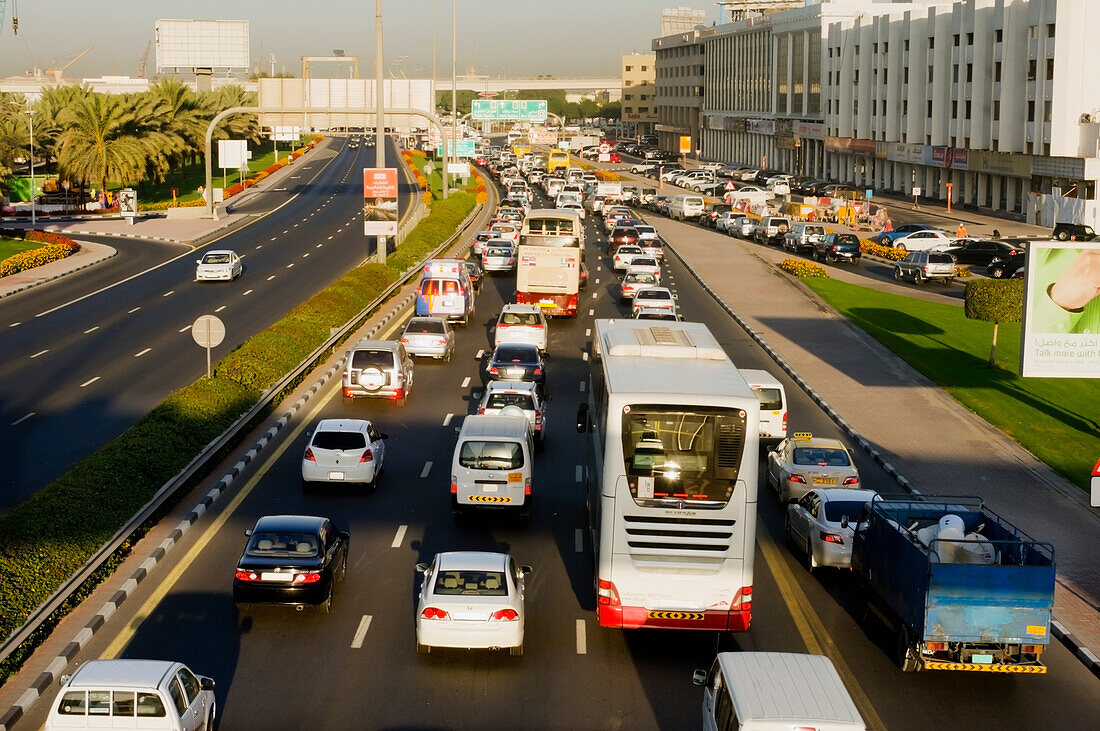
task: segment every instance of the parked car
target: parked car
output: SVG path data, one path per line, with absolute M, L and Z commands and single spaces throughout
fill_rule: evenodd
M 511 655 L 522 655 L 524 644 L 524 583 L 533 570 L 528 566 L 518 566 L 509 554 L 475 551 L 437 553 L 430 563 L 417 564 L 416 569 L 422 576 L 417 606 L 416 625 L 416 649 L 418 653 L 429 653 L 433 647 L 472 649 L 508 649 Z
M 538 305 L 509 303 L 504 305 L 493 332 L 494 346 L 504 343 L 526 343 L 535 345 L 541 352 L 546 352 L 548 345 L 548 328 L 546 318 Z
M 857 487 L 861 482 L 853 459 L 844 444 L 836 439 L 816 437 L 809 433 L 802 432 L 782 441 L 774 450 L 769 451 L 766 462 L 766 483 L 776 491 L 779 502 L 784 508 L 789 502 L 799 500 L 810 490 L 821 487 Z
M 792 225 L 791 230 L 784 236 L 783 245 L 784 250 L 797 254 L 812 254 L 816 243 L 824 238 L 826 233 L 824 226 L 817 224 L 800 222 Z
M 233 599 L 240 610 L 246 611 L 254 604 L 290 605 L 300 609 L 305 606 L 317 606 L 324 614 L 331 611 L 334 587 L 345 579 L 350 534 L 340 531 L 329 518 L 297 515 L 272 515 L 261 517 L 252 529 L 245 532 L 249 539 L 237 564 L 233 582 Z
M 975 239 L 957 241 L 957 246 L 951 246 L 940 250 L 951 255 L 957 264 L 964 264 L 986 266 L 995 259 L 1007 260 L 1017 257 L 1023 259 L 1025 253 L 1024 249 L 999 241 Z
M 860 518 L 865 507 L 877 493 L 872 490 L 836 488 L 810 490 L 799 501 L 788 503 L 785 519 L 784 530 L 788 545 L 803 552 L 808 570 L 812 571 L 821 567 L 850 568 L 854 534 L 860 525 Z
M 307 488 L 315 483 L 360 484 L 372 491 L 376 488 L 378 478 L 383 469 L 387 434 L 378 430 L 371 421 L 359 419 L 323 419 L 309 436 L 309 441 L 303 454 L 301 469 L 303 487 Z
M 753 236 L 755 241 L 760 244 L 769 245 L 780 245 L 784 239 L 791 226 L 789 219 L 777 216 L 764 216 L 759 220 L 754 229 Z
M 1052 238 L 1062 241 L 1067 241 L 1071 239 L 1079 241 L 1089 241 L 1094 239 L 1097 235 L 1091 226 L 1075 223 L 1057 223 L 1052 232 Z
M 932 229 L 912 233 L 908 235 L 894 239 L 892 243 L 893 247 L 901 251 L 921 251 L 940 250 L 954 245 L 958 239 L 942 231 Z
M 732 212 L 732 205 L 721 203 L 710 203 L 705 206 L 703 214 L 699 218 L 699 222 L 702 226 L 715 229 L 721 231 L 725 229 L 718 226 L 718 219 Z
M 409 355 L 435 358 L 446 362 L 450 362 L 455 346 L 455 334 L 446 318 L 438 317 L 413 317 L 408 321 L 400 339 Z
M 1013 278 L 1018 272 L 1022 271 L 1026 263 L 1026 256 L 1016 256 L 1009 259 L 995 259 L 989 263 L 985 270 L 986 275 L 992 278 Z
M 757 219 L 743 214 L 740 214 L 728 220 L 726 224 L 726 233 L 732 236 L 736 236 L 742 238 L 752 238 L 758 221 Z
M 928 224 L 918 223 L 907 224 L 901 225 L 891 231 L 881 233 L 876 240 L 881 246 L 892 246 L 895 240 L 920 231 L 934 230 L 936 228 Z
M 233 250 L 212 250 L 205 253 L 200 259 L 196 260 L 196 270 L 195 281 L 233 281 L 243 273 L 243 264 L 241 259 Z
M 828 263 L 849 262 L 858 267 L 861 257 L 861 244 L 859 239 L 855 234 L 839 233 L 829 233 L 814 243 L 813 258 L 818 261 L 822 261 Z
M 914 284 L 919 285 L 928 280 L 938 279 L 946 285 L 951 283 L 955 277 L 955 264 L 950 255 L 942 252 L 916 251 L 908 254 L 903 260 L 896 262 L 893 275 L 895 280 L 899 281 L 905 278 L 913 279 Z

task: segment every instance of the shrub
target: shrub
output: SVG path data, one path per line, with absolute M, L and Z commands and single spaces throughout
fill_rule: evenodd
M 800 278 L 809 277 L 828 278 L 829 274 L 826 268 L 814 262 L 801 259 L 787 258 L 782 261 L 780 265 L 783 270 Z
M 909 252 L 891 247 L 882 246 L 867 238 L 860 238 L 861 245 L 860 248 L 861 252 L 869 254 L 893 261 L 899 261 L 905 258 Z
M 44 246 L 13 255 L 0 261 L 0 277 L 8 276 L 66 258 L 79 251 L 79 245 L 70 238 L 54 233 L 34 231 L 28 231 L 24 236 L 25 240 L 43 243 Z
M 1022 315 L 1024 281 L 1020 279 L 999 280 L 983 279 L 967 282 L 964 297 L 964 311 L 966 318 L 990 322 L 994 323 L 988 368 L 995 368 L 995 355 L 999 326 L 1001 322 L 1009 323 L 1020 322 Z

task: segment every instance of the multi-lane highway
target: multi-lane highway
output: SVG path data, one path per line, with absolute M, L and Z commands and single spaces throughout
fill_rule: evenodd
M 255 219 L 249 225 L 192 248 L 149 242 L 119 241 L 120 255 L 105 263 L 3 301 L 0 329 L 0 463 L 6 465 L 0 483 L 0 511 L 22 501 L 129 426 L 172 392 L 200 378 L 205 368 L 205 353 L 192 342 L 189 325 L 201 314 L 215 314 L 226 323 L 227 337 L 213 352 L 215 361 L 371 255 L 374 238 L 363 237 L 361 168 L 374 166 L 373 148 L 348 149 L 341 140 L 334 140 L 304 157 L 280 187 L 253 197 L 235 210 Z M 245 273 L 233 283 L 194 282 L 195 261 L 206 248 L 232 248 L 244 257 Z M 413 193 L 410 183 L 401 183 L 405 209 Z M 397 150 L 390 142 L 389 159 L 397 159 Z
M 369 728 L 699 728 L 701 692 L 691 684 L 691 669 L 708 665 L 717 648 L 826 652 L 834 659 L 870 727 L 895 729 L 1092 726 L 1100 694 L 1095 678 L 1056 642 L 1045 657 L 1049 675 L 1031 676 L 938 673 L 902 674 L 887 656 L 888 640 L 855 620 L 855 596 L 847 576 L 826 572 L 812 578 L 781 543 L 782 517 L 768 489 L 761 492 L 752 630 L 741 636 L 669 631 L 615 631 L 598 628 L 594 619 L 591 548 L 584 538 L 583 440 L 573 429 L 574 413 L 586 394 L 588 341 L 594 317 L 622 317 L 615 278 L 601 249 L 602 233 L 590 218 L 587 254 L 591 280 L 578 319 L 552 321 L 548 372 L 554 399 L 549 403 L 547 448 L 535 461 L 533 520 L 529 526 L 493 516 L 456 525 L 451 516 L 448 487 L 455 426 L 474 409 L 483 381 L 478 353 L 488 348 L 496 311 L 513 297 L 514 276 L 490 276 L 478 303 L 478 320 L 461 330 L 452 363 L 417 362 L 415 386 L 407 406 L 370 400 L 344 404 L 332 381 L 292 421 L 283 438 L 185 538 L 158 575 L 148 580 L 78 657 L 152 657 L 177 659 L 216 679 L 222 729 Z M 535 568 L 528 585 L 526 654 L 449 651 L 414 653 L 415 564 L 447 549 L 500 550 Z M 246 617 L 237 616 L 231 597 L 232 574 L 248 529 L 259 515 L 301 513 L 331 516 L 352 535 L 347 580 L 337 590 L 332 614 L 256 608 Z M 320 419 L 338 416 L 369 418 L 387 433 L 386 471 L 375 494 L 336 490 L 301 491 L 299 462 L 308 430 Z M 708 296 L 674 256 L 669 256 L 665 275 L 686 318 L 706 322 L 739 367 L 772 369 L 784 382 L 789 396 L 790 429 L 842 437 L 833 423 Z M 856 448 L 858 465 L 866 488 L 893 490 L 892 480 Z M 752 246 L 712 232 L 676 225 L 667 229 L 674 236 L 705 237 L 716 246 Z M 52 692 L 23 721 L 31 728 L 43 720 Z

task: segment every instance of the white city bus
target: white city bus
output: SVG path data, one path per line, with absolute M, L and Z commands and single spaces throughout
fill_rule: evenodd
M 534 209 L 526 217 L 520 232 L 517 259 L 516 303 L 538 305 L 547 316 L 575 316 L 578 310 L 581 264 L 584 260 L 584 235 L 583 222 L 575 211 L 552 209 Z
M 601 626 L 623 628 L 655 627 L 746 632 L 750 623 L 757 496 L 759 400 L 709 330 L 701 323 L 634 320 L 596 320 L 589 401 L 580 407 L 576 427 L 589 435 L 586 487 L 594 559 L 598 622 Z

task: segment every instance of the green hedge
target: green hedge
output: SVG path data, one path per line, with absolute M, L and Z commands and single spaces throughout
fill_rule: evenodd
M 966 318 L 998 323 L 1012 323 L 1021 321 L 1022 314 L 1024 279 L 1016 279 L 998 280 L 994 279 L 980 279 L 966 283 L 964 298 L 964 309 Z
M 127 430 L 0 519 L 0 632 L 5 638 L 74 573 L 170 479 L 180 471 L 200 450 L 258 402 L 259 396 L 328 339 L 333 328 L 344 324 L 377 297 L 407 269 L 447 239 L 475 206 L 474 194 L 456 193 L 433 204 L 432 211 L 384 265 L 372 263 L 354 269 L 325 290 L 293 309 L 284 319 L 244 342 L 217 365 L 213 376 L 179 390 Z M 15 670 L 11 667 L 0 667 L 0 684 Z

